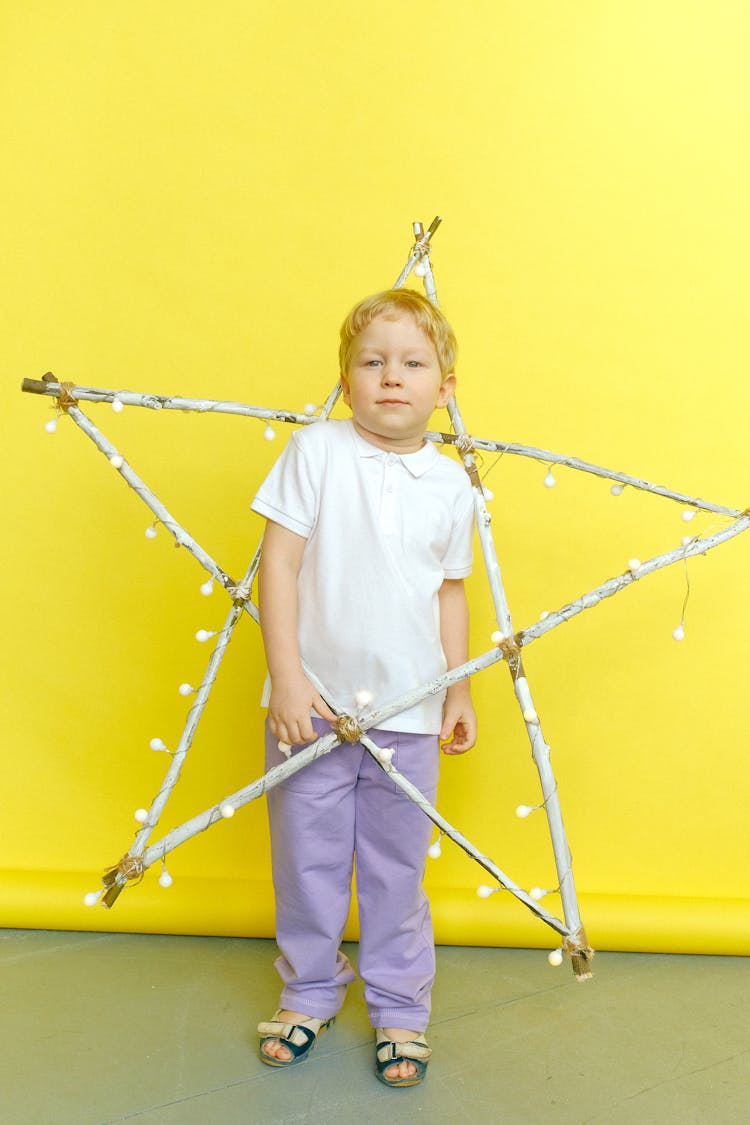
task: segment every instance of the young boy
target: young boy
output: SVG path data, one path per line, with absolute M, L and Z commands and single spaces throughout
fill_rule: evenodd
M 468 659 L 468 613 L 463 580 L 471 571 L 472 495 L 466 472 L 423 438 L 433 410 L 446 404 L 455 391 L 455 337 L 444 315 L 419 293 L 398 288 L 364 299 L 350 312 L 341 329 L 340 366 L 343 397 L 352 410 L 351 420 L 318 422 L 295 432 L 252 503 L 267 520 L 259 578 L 260 619 L 269 673 L 267 691 L 266 768 L 280 764 L 289 745 L 296 749 L 327 732 L 336 716 L 302 671 L 303 661 L 315 674 L 339 711 L 356 716 L 365 692 L 369 707 L 378 708 Z M 423 1035 L 428 1023 L 435 966 L 431 919 L 422 881 L 432 825 L 359 744 L 344 744 L 268 792 L 282 1005 L 272 1021 L 259 1024 L 262 1062 L 286 1067 L 306 1058 L 319 1033 L 331 1025 L 355 974 L 339 947 L 349 909 L 354 856 L 360 922 L 359 968 L 371 1023 L 376 1030 L 376 1074 L 389 1086 L 413 1085 L 423 1079 L 430 1052 Z M 393 764 L 435 803 L 440 739 L 445 753 L 461 754 L 473 746 L 477 727 L 467 678 L 440 696 L 431 696 L 367 733 L 379 747 L 394 749 Z

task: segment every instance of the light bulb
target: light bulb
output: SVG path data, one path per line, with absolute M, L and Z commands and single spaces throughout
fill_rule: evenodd
M 377 756 L 381 764 L 387 768 L 391 766 L 394 753 L 394 748 L 379 748 Z
M 614 496 L 620 496 L 624 490 L 624 486 L 621 484 L 613 484 L 610 489 L 611 494 Z
M 524 720 L 528 723 L 538 723 L 538 718 L 537 713 L 532 709 L 530 708 L 523 711 L 523 716 Z
M 672 636 L 676 641 L 680 641 L 684 640 L 685 636 L 685 632 L 683 623 L 681 623 L 672 631 Z
M 426 274 L 426 267 L 422 262 L 418 262 L 414 268 L 414 272 L 415 276 L 420 277 L 424 277 Z
M 531 888 L 529 892 L 529 896 L 535 901 L 539 901 L 549 892 L 537 886 Z
M 57 417 L 55 417 L 46 422 L 44 428 L 46 432 L 52 434 L 56 432 L 57 426 Z
M 196 632 L 195 636 L 196 640 L 200 643 L 204 643 L 212 637 L 216 636 L 216 631 L 210 631 L 203 629 L 201 629 Z
M 109 458 L 109 462 L 112 467 L 116 469 L 120 469 L 125 461 L 122 456 L 118 454 L 114 454 Z
M 160 886 L 164 888 L 169 888 L 173 883 L 173 879 L 171 875 L 164 869 L 160 875 L 158 881 Z
M 697 514 L 697 509 L 687 509 L 682 512 L 682 520 L 685 522 L 689 522 L 693 520 Z
M 628 568 L 633 575 L 637 574 L 640 569 L 642 565 L 639 559 L 635 558 L 631 558 L 628 563 Z
M 200 591 L 202 595 L 207 596 L 212 595 L 214 587 L 213 584 L 213 579 L 209 578 L 208 580 L 203 583 L 200 587 Z
M 486 885 L 479 885 L 476 892 L 478 897 L 485 899 L 491 896 L 494 892 L 496 888 Z
M 505 635 L 501 631 L 497 630 L 491 634 L 490 639 L 493 644 L 498 645 L 502 643 L 505 639 Z
M 220 807 L 220 812 L 223 818 L 228 819 L 234 816 L 235 812 L 235 808 L 232 804 L 228 802 L 223 802 Z
M 156 737 L 150 740 L 150 748 L 154 751 L 162 751 L 166 750 L 166 746 L 160 738 Z
M 548 954 L 547 959 L 550 965 L 554 967 L 559 967 L 563 961 L 563 952 L 559 949 L 554 949 Z
M 315 404 L 307 403 L 303 409 L 304 414 L 309 417 L 314 415 L 318 408 Z
M 539 620 L 542 621 L 546 620 L 546 618 L 550 615 L 549 611 L 544 611 L 540 612 L 539 616 Z
M 263 436 L 266 441 L 273 441 L 276 435 L 274 431 L 270 424 L 266 426 L 264 431 Z
M 147 539 L 155 539 L 157 535 L 157 529 L 155 525 L 151 525 L 145 529 L 144 533 Z
M 112 400 L 111 405 L 112 412 L 119 413 L 124 409 L 124 404 L 116 394 Z
M 372 703 L 373 699 L 373 693 L 367 690 L 360 690 L 355 693 L 355 701 L 357 708 L 362 709 Z
M 427 852 L 428 856 L 433 859 L 436 859 L 440 857 L 442 853 L 441 850 L 440 840 L 438 839 L 430 845 Z
M 143 808 L 138 808 L 134 814 L 134 818 L 137 822 L 141 823 L 145 823 L 148 818 L 148 811 Z
M 85 895 L 83 901 L 85 906 L 90 907 L 96 905 L 100 897 L 101 892 L 90 892 Z
M 485 501 L 492 501 L 494 498 L 494 493 L 490 490 L 487 487 L 483 486 L 483 493 Z
M 551 469 L 549 469 L 544 479 L 544 487 L 551 488 L 555 486 L 556 482 L 555 478 L 552 473 Z
M 196 689 L 191 686 L 190 684 L 185 682 L 185 683 L 180 684 L 178 690 L 179 694 L 185 697 L 193 693 Z
M 524 819 L 528 817 L 533 811 L 535 811 L 533 807 L 523 804 L 517 806 L 515 811 L 518 818 Z

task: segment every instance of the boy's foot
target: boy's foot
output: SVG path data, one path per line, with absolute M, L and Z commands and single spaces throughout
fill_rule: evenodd
M 290 1066 L 306 1058 L 321 1033 L 334 1023 L 335 1016 L 328 1020 L 318 1019 L 307 1014 L 285 1009 L 276 1012 L 272 1021 L 262 1022 L 258 1025 L 258 1031 L 261 1037 L 260 1050 L 261 1060 L 272 1066 Z
M 395 1028 L 377 1028 L 376 1033 L 376 1074 L 386 1085 L 397 1086 L 405 1086 L 417 1084 L 424 1078 L 431 1052 L 422 1033 L 407 1029 Z

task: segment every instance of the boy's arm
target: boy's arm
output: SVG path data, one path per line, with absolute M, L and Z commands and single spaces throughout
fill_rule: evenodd
M 332 721 L 336 717 L 303 672 L 298 645 L 298 606 L 297 579 L 306 539 L 268 519 L 264 536 L 259 573 L 259 596 L 260 622 L 271 686 L 268 714 L 270 731 L 281 741 L 294 745 L 313 740 L 315 735 L 310 716 L 311 707 L 323 718 Z
M 445 579 L 438 593 L 440 610 L 440 635 L 449 670 L 468 661 L 469 624 L 468 607 L 463 579 Z M 468 677 L 448 688 L 443 713 L 443 723 L 440 733 L 440 740 L 451 739 L 442 747 L 445 754 L 459 754 L 471 749 L 477 738 L 477 721 L 471 697 L 470 682 Z

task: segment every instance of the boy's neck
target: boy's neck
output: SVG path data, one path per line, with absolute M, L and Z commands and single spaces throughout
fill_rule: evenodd
M 417 437 L 411 436 L 403 439 L 387 437 L 371 432 L 360 425 L 353 416 L 352 422 L 357 433 L 365 442 L 383 451 L 404 454 L 416 452 L 423 448 L 425 444 L 424 434 Z

